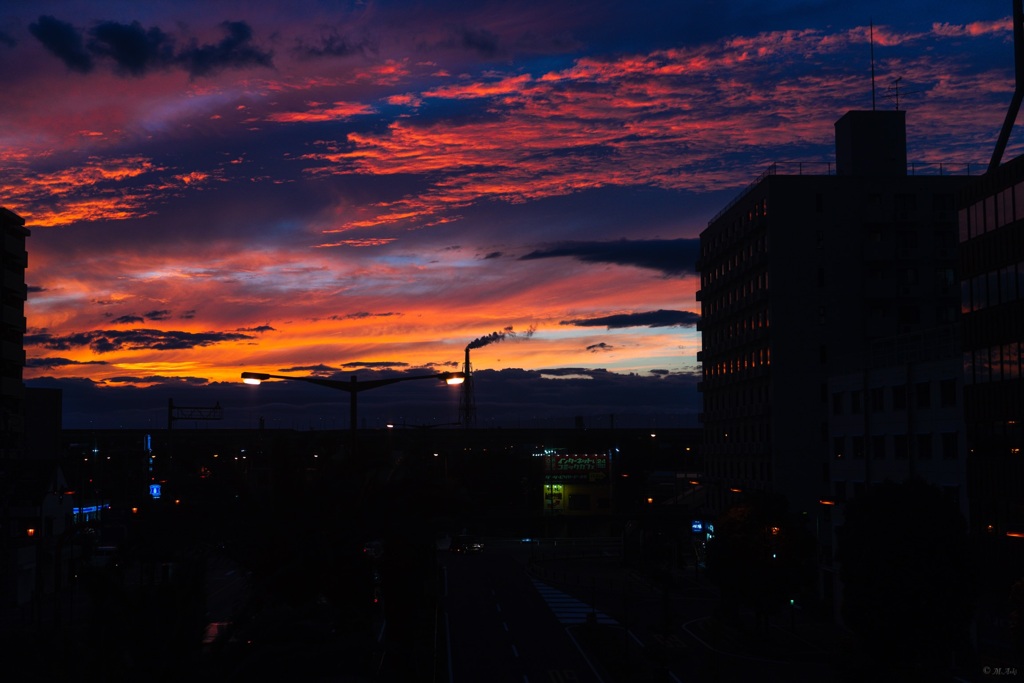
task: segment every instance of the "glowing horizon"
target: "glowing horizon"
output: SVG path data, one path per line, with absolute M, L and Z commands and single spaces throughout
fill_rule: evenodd
M 836 7 L 796 26 L 785 4 L 686 23 L 686 6 L 644 10 L 614 3 L 580 16 L 537 3 L 471 9 L 358 6 L 327 12 L 316 2 L 261 3 L 234 17 L 194 1 L 132 9 L 116 3 L 44 2 L 8 9 L 0 39 L 0 67 L 12 94 L 0 118 L 0 204 L 24 217 L 30 230 L 25 381 L 90 381 L 108 387 L 152 387 L 237 382 L 239 368 L 270 372 L 314 366 L 321 373 L 458 367 L 470 340 L 504 329 L 532 333 L 473 351 L 474 366 L 497 370 L 600 370 L 652 378 L 694 374 L 698 367 L 696 240 L 706 221 L 774 161 L 831 161 L 834 123 L 847 109 L 869 108 L 868 28 L 855 12 Z M 894 107 L 895 83 L 908 114 L 908 158 L 916 164 L 984 168 L 1013 90 L 1011 18 L 990 8 L 957 8 L 940 17 L 902 6 L 874 27 L 879 106 Z M 144 54 L 97 28 L 112 25 L 154 48 Z

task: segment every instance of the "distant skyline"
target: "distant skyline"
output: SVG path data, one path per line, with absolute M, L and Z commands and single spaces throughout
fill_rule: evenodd
M 167 403 L 224 406 L 227 426 L 338 428 L 346 426 L 348 395 L 299 383 L 246 387 L 238 380 L 242 370 L 364 378 L 459 369 L 471 343 L 480 426 L 532 426 L 542 421 L 570 427 L 578 414 L 589 424 L 695 426 L 700 407 L 695 259 L 699 233 L 713 216 L 773 162 L 801 162 L 814 173 L 833 161 L 833 124 L 846 110 L 872 108 L 870 35 L 874 40 L 877 108 L 907 110 L 908 159 L 918 172 L 984 172 L 1014 89 L 1011 2 L 833 2 L 513 3 L 93 1 L 40 1 L 0 8 L 0 71 L 8 93 L 0 113 L 0 204 L 24 217 L 30 230 L 26 385 L 64 388 L 66 428 L 165 427 Z M 360 414 L 371 427 L 389 420 L 438 425 L 456 418 L 454 391 L 416 381 L 360 395 Z M 1016 132 L 1003 159 L 1021 154 Z

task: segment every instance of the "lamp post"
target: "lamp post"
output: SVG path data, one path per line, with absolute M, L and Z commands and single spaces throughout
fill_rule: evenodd
M 436 379 L 450 385 L 462 384 L 466 378 L 465 372 L 449 372 L 424 375 L 403 376 L 365 381 L 358 381 L 356 376 L 352 375 L 349 381 L 336 380 L 309 376 L 289 376 L 252 372 L 244 372 L 240 375 L 245 383 L 258 385 L 263 381 L 270 379 L 288 380 L 305 382 L 348 392 L 350 396 L 350 430 L 352 437 L 353 451 L 356 442 L 357 420 L 357 394 L 361 392 L 404 381 Z

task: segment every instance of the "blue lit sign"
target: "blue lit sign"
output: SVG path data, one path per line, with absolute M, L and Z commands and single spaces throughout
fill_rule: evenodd
M 149 488 L 151 496 L 155 499 L 159 499 L 161 496 L 161 484 L 151 484 Z
M 693 520 L 691 526 L 692 532 L 699 533 L 703 532 L 703 522 L 700 520 Z

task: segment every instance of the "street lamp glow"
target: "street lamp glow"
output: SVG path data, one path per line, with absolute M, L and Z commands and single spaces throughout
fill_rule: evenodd
M 252 372 L 247 371 L 240 374 L 244 383 L 256 385 L 266 380 L 273 379 L 299 381 L 318 385 L 347 392 L 350 397 L 350 429 L 352 433 L 354 445 L 357 426 L 357 395 L 364 391 L 406 381 L 431 379 L 443 381 L 448 385 L 458 385 L 464 383 L 466 379 L 466 372 L 448 372 L 425 375 L 405 375 L 359 382 L 354 374 L 347 381 L 311 376 L 294 376 Z

